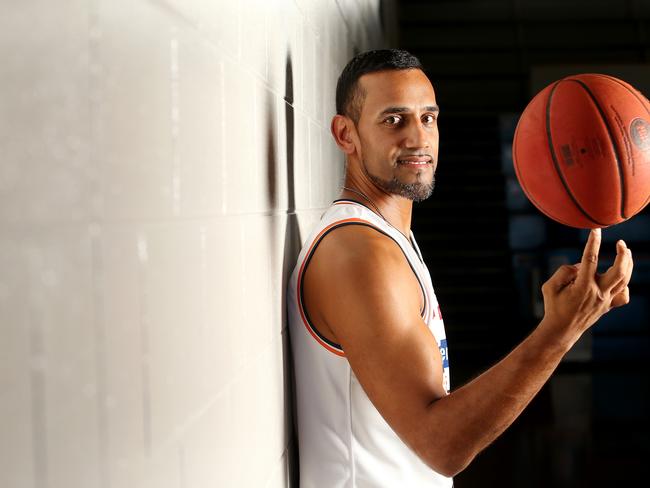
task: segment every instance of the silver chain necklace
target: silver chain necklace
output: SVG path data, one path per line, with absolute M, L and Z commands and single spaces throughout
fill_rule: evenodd
M 377 206 L 367 195 L 362 192 L 355 189 L 344 186 L 343 185 L 342 189 L 350 191 L 359 195 L 364 198 L 367 202 L 371 204 L 372 206 L 377 212 L 382 219 L 389 225 L 396 230 L 407 239 L 407 241 L 411 242 L 409 237 L 407 236 L 396 227 L 391 224 L 383 215 Z

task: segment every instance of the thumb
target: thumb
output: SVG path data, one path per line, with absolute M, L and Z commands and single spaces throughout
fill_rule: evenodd
M 558 268 L 548 281 L 549 286 L 554 292 L 558 292 L 574 281 L 578 277 L 579 264 L 572 265 L 563 265 Z

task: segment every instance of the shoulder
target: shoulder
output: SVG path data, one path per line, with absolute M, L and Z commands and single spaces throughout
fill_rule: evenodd
M 343 223 L 331 229 L 328 233 L 324 235 L 319 243 L 315 253 L 314 260 L 330 267 L 346 266 L 351 268 L 368 267 L 378 267 L 377 272 L 390 268 L 395 265 L 406 264 L 402 250 L 395 240 L 383 231 L 370 223 L 360 222 L 351 223 Z
M 419 317 L 421 307 L 419 285 L 404 253 L 397 242 L 377 228 L 370 225 L 350 225 L 339 227 L 325 236 L 314 252 L 305 277 L 306 293 L 310 295 L 314 307 L 321 311 L 327 320 L 328 316 L 332 320 L 343 312 L 350 314 L 356 310 L 368 316 L 379 314 L 388 317 L 406 313 L 413 313 Z

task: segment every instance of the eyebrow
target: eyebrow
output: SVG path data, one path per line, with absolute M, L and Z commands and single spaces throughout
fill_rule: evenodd
M 403 107 L 395 106 L 393 107 L 389 107 L 383 110 L 380 114 L 380 116 L 392 113 L 403 113 L 412 111 L 407 107 Z M 440 112 L 439 106 L 435 105 L 430 106 L 425 106 L 424 109 L 425 111 L 436 112 Z

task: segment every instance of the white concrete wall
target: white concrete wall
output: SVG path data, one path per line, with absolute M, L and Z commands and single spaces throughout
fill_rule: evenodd
M 0 1 L 0 488 L 287 487 L 290 440 L 286 333 L 282 302 L 286 280 L 305 232 L 337 193 L 343 174 L 342 158 L 329 135 L 337 74 L 355 51 L 382 45 L 378 0 L 61 0 Z

